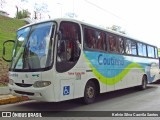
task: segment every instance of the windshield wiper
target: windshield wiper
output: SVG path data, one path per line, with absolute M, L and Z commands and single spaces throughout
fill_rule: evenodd
M 29 69 L 31 69 L 31 65 L 30 67 L 28 56 L 29 48 L 28 42 L 29 44 L 29 40 L 28 40 L 24 47 L 23 58 L 23 68 L 27 67 L 26 66 L 27 63 Z

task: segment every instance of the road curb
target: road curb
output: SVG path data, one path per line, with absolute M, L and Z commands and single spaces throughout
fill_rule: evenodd
M 28 101 L 24 98 L 10 95 L 8 96 L 7 96 L 3 98 L 0 99 L 0 105 L 8 104 L 20 102 L 24 101 Z

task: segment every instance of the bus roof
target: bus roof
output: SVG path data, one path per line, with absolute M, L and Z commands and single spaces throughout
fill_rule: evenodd
M 121 33 L 113 30 L 101 27 L 97 25 L 95 25 L 82 21 L 70 18 L 58 18 L 54 19 L 50 19 L 36 22 L 28 24 L 18 29 L 19 30 L 24 28 L 30 26 L 42 23 L 55 21 L 59 22 L 64 21 L 68 21 L 78 23 L 78 24 L 87 26 L 95 28 L 101 30 L 114 34 L 127 38 L 137 41 L 142 42 L 140 43 L 144 43 L 150 45 L 152 44 L 150 44 L 137 39 L 128 35 L 124 34 Z M 153 45 L 152 45 L 152 46 L 157 47 Z

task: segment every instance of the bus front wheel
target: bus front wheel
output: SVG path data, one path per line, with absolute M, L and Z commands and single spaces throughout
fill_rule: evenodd
M 84 94 L 83 101 L 85 104 L 89 104 L 94 102 L 96 97 L 96 87 L 94 82 L 92 81 L 88 81 L 85 87 Z

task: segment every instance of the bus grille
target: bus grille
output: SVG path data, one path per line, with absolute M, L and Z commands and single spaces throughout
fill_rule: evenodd
M 23 87 L 31 87 L 32 85 L 33 84 L 28 84 L 18 83 L 14 83 L 18 86 Z
M 17 91 L 15 90 L 16 93 L 20 94 L 33 96 L 35 94 L 30 92 Z

